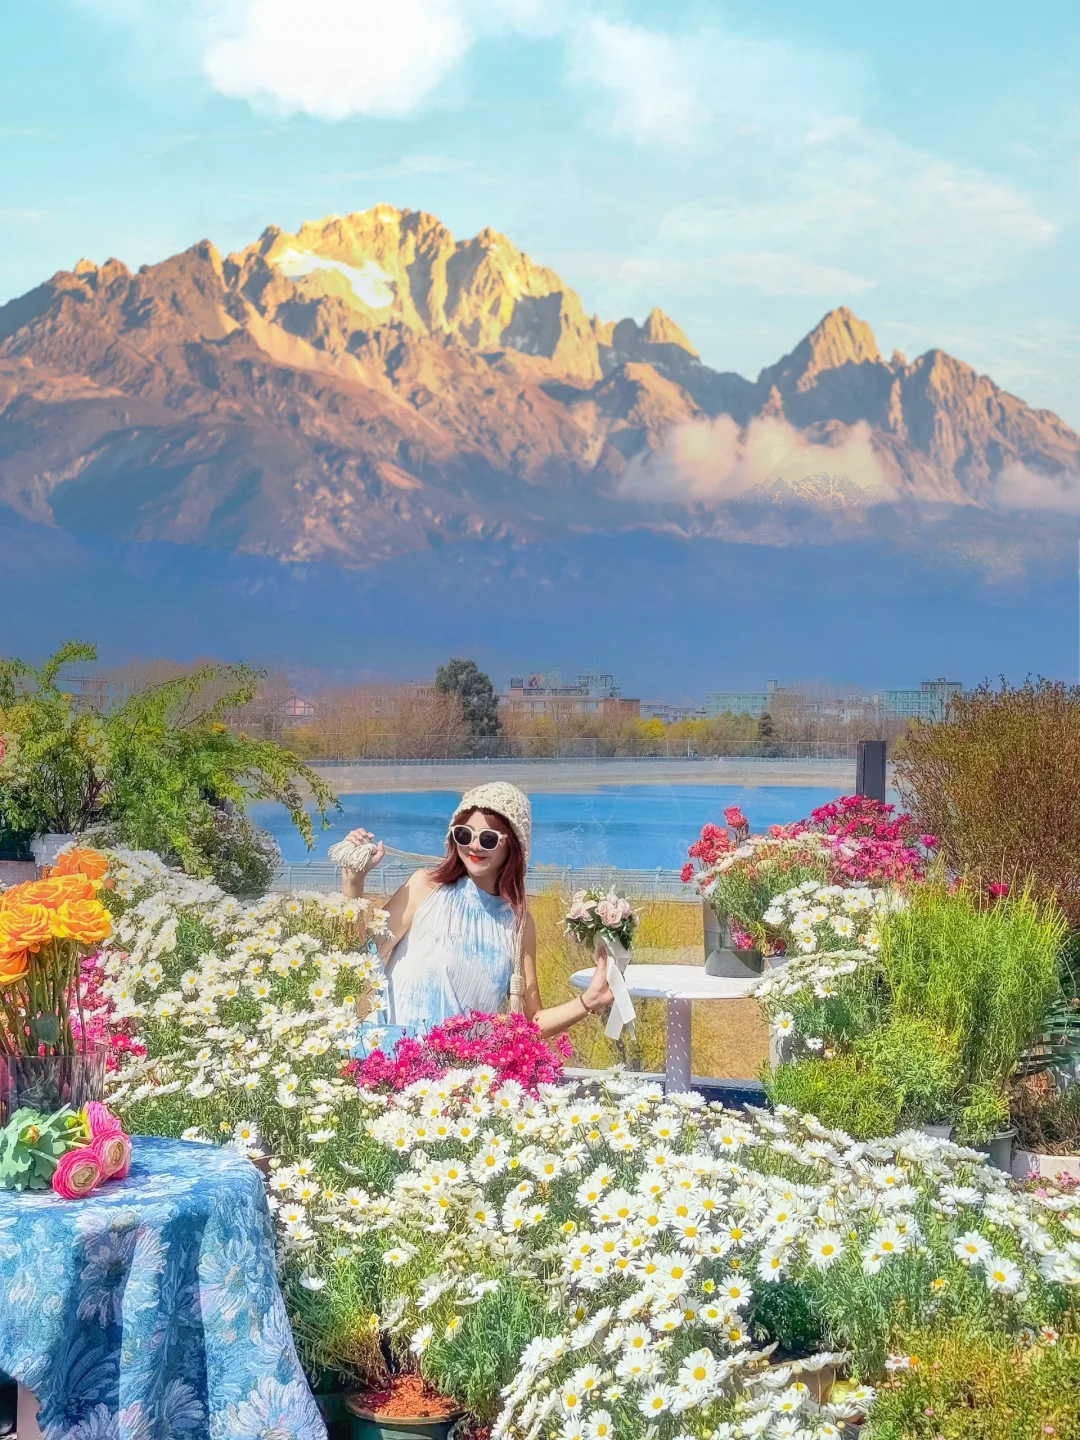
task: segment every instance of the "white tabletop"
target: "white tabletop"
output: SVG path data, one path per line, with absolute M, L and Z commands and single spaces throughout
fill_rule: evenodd
M 760 978 L 756 976 L 749 980 L 708 976 L 703 967 L 665 964 L 641 965 L 629 964 L 623 974 L 631 996 L 672 1000 L 729 1000 L 743 998 L 752 993 Z M 592 967 L 573 973 L 570 978 L 571 984 L 580 989 L 586 988 L 594 973 Z

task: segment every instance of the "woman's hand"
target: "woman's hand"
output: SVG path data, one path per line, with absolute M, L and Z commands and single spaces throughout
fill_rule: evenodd
M 605 952 L 597 961 L 588 985 L 581 995 L 582 1002 L 589 1013 L 594 1013 L 606 1008 L 612 1004 L 614 998 L 607 979 L 607 956 Z
M 383 860 L 385 853 L 385 847 L 381 841 L 375 845 L 374 852 L 364 866 L 359 870 L 350 869 L 350 873 L 359 876 L 365 875 Z M 348 833 L 345 838 L 346 842 L 357 846 L 371 844 L 375 839 L 373 833 L 361 828 L 356 828 Z
M 363 899 L 366 874 L 383 860 L 385 852 L 383 842 L 378 842 L 369 858 L 361 868 L 342 867 L 342 892 L 348 898 Z M 351 831 L 345 838 L 346 842 L 357 846 L 372 845 L 374 841 L 374 835 L 361 827 Z

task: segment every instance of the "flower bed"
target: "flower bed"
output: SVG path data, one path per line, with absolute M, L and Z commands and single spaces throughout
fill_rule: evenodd
M 143 855 L 122 854 L 113 862 L 115 939 L 102 949 L 99 1020 L 124 1023 L 130 1042 L 118 1051 L 110 1096 L 130 1129 L 226 1143 L 263 1155 L 286 1301 L 304 1363 L 360 1383 L 411 1370 L 507 1440 L 602 1440 L 610 1433 L 650 1440 L 831 1437 L 868 1409 L 905 1334 L 947 1336 L 957 1326 L 1010 1343 L 1071 1326 L 1080 1285 L 1080 1199 L 1049 1185 L 1015 1187 L 972 1152 L 913 1132 L 867 1141 L 787 1108 L 745 1117 L 614 1074 L 592 1089 L 557 1078 L 561 1055 L 520 1018 L 464 1016 L 390 1056 L 349 1064 L 360 1011 L 380 997 L 381 971 L 368 943 L 385 918 L 365 903 L 321 896 L 268 896 L 248 907 Z M 832 988 L 878 985 L 882 955 L 826 948 L 846 939 L 831 922 L 864 886 L 843 886 L 832 898 L 815 951 L 794 956 L 771 1002 L 798 1015 L 805 986 L 810 1008 L 852 1003 Z M 817 1382 L 841 1362 L 851 1369 L 846 1389 Z M 875 899 L 855 911 L 859 922 L 884 915 Z

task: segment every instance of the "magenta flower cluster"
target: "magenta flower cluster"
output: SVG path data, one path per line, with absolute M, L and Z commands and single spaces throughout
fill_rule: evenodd
M 835 842 L 833 848 L 837 882 L 860 883 L 879 881 L 901 884 L 923 879 L 928 855 L 938 844 L 936 837 L 919 833 L 914 817 L 904 812 L 896 813 L 895 807 L 863 796 L 843 796 L 812 811 L 808 819 L 788 826 L 785 833 L 793 837 L 810 832 L 822 834 Z
M 510 1079 L 535 1095 L 540 1084 L 558 1082 L 565 1063 L 573 1054 L 571 1043 L 563 1034 L 545 1043 L 536 1025 L 522 1014 L 498 1015 L 472 1011 L 434 1026 L 423 1039 L 401 1038 L 390 1056 L 376 1049 L 365 1060 L 351 1062 L 344 1070 L 360 1086 L 386 1091 L 400 1091 L 419 1079 L 441 1079 L 450 1069 L 489 1067 L 494 1073 L 493 1088 Z

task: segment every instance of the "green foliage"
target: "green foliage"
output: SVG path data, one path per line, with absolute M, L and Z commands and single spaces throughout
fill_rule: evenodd
M 0 1132 L 0 1188 L 20 1191 L 48 1188 L 60 1159 L 84 1131 L 79 1116 L 67 1107 L 45 1115 L 29 1108 L 19 1108 Z
M 766 947 L 769 932 L 761 919 L 775 897 L 811 879 L 827 885 L 830 879 L 828 860 L 823 856 L 819 862 L 811 858 L 793 858 L 790 853 L 778 848 L 763 850 L 748 863 L 737 863 L 716 875 L 709 902 L 720 920 L 730 920 L 734 928 L 750 935 L 759 946 Z
M 1066 933 L 1066 919 L 1055 904 L 1036 901 L 1028 887 L 996 903 L 983 901 L 972 886 L 952 890 L 939 878 L 913 890 L 906 908 L 891 913 L 882 929 L 880 955 L 894 1014 L 922 1018 L 958 1040 L 963 1080 L 970 1092 L 964 1106 L 973 1115 L 989 1115 L 989 1091 L 1003 1095 L 1022 1055 L 1039 1036 L 1049 1007 L 1059 995 L 1058 958 Z
M 959 1143 L 979 1145 L 1008 1129 L 1010 1117 L 1010 1103 L 1008 1093 L 998 1084 L 992 1081 L 983 1081 L 971 1085 L 961 1097 L 956 1125 L 956 1138 Z
M 255 826 L 247 816 L 233 807 L 228 808 L 214 807 L 199 818 L 194 843 L 205 859 L 211 879 L 228 893 L 249 899 L 264 894 L 270 887 L 282 854 L 273 836 Z
M 443 694 L 454 693 L 459 697 L 466 722 L 471 736 L 485 738 L 499 735 L 501 728 L 496 691 L 488 675 L 480 670 L 474 661 L 456 658 L 436 670 L 435 689 Z
M 921 1016 L 895 1015 L 884 1026 L 871 1032 L 855 1044 L 855 1054 L 893 1087 L 901 1098 L 901 1120 L 904 1125 L 917 1125 L 945 1118 L 960 1079 L 959 1047 L 955 1039 L 932 1020 Z
M 1055 1343 L 1022 1344 L 1001 1329 L 988 1330 L 967 1322 L 948 1329 L 918 1330 L 899 1338 L 900 1350 L 916 1361 L 878 1391 L 866 1432 L 867 1440 L 1046 1440 L 1080 1440 L 1080 1340 L 1073 1334 L 1065 1334 Z
M 0 661 L 0 732 L 4 752 L 0 761 L 0 825 L 15 835 L 74 832 L 84 830 L 102 806 L 107 785 L 108 742 L 102 718 L 94 712 L 77 709 L 70 695 L 61 690 L 56 678 L 64 664 L 95 659 L 94 647 L 72 641 L 62 646 L 41 669 L 17 659 Z
M 308 795 L 322 819 L 336 800 L 326 783 L 294 755 L 271 740 L 255 738 L 228 728 L 223 717 L 254 699 L 260 676 L 243 666 L 209 666 L 146 688 L 100 714 L 81 707 L 56 682 L 61 665 L 96 658 L 93 646 L 66 644 L 39 670 L 17 660 L 0 663 L 0 728 L 10 743 L 0 767 L 0 822 L 14 832 L 82 832 L 99 828 L 112 843 L 151 851 L 199 876 L 229 877 L 246 894 L 264 887 L 269 851 L 246 822 L 228 826 L 218 813 L 225 804 L 241 809 L 248 800 L 271 800 L 283 804 L 310 848 L 314 842 Z
M 897 782 L 906 806 L 913 811 L 922 827 L 939 838 L 942 853 L 953 872 L 979 876 L 988 883 L 1028 879 L 1038 897 L 1055 896 L 1075 929 L 1080 929 L 1080 688 L 1038 678 L 1014 689 L 1005 682 L 996 690 L 986 683 L 967 695 L 953 697 L 945 722 L 913 725 L 896 766 Z
M 752 1332 L 760 1342 L 765 1343 L 775 1340 L 783 1356 L 806 1356 L 826 1346 L 821 1317 L 814 1304 L 814 1296 L 804 1285 L 784 1280 L 759 1287 L 750 1316 Z
M 501 1405 L 500 1391 L 518 1372 L 522 1352 L 534 1337 L 551 1332 L 554 1319 L 537 1285 L 503 1274 L 498 1291 L 484 1298 L 464 1315 L 461 1332 L 454 1338 L 436 1337 L 424 1355 L 421 1368 L 425 1378 L 443 1394 L 460 1402 L 484 1423 L 491 1423 Z
M 825 1060 L 801 1059 L 779 1065 L 766 1072 L 763 1084 L 773 1104 L 790 1106 L 802 1114 L 813 1114 L 826 1126 L 842 1128 L 858 1140 L 890 1135 L 896 1132 L 903 1103 L 903 1095 L 886 1076 L 858 1062 L 852 1054 Z

